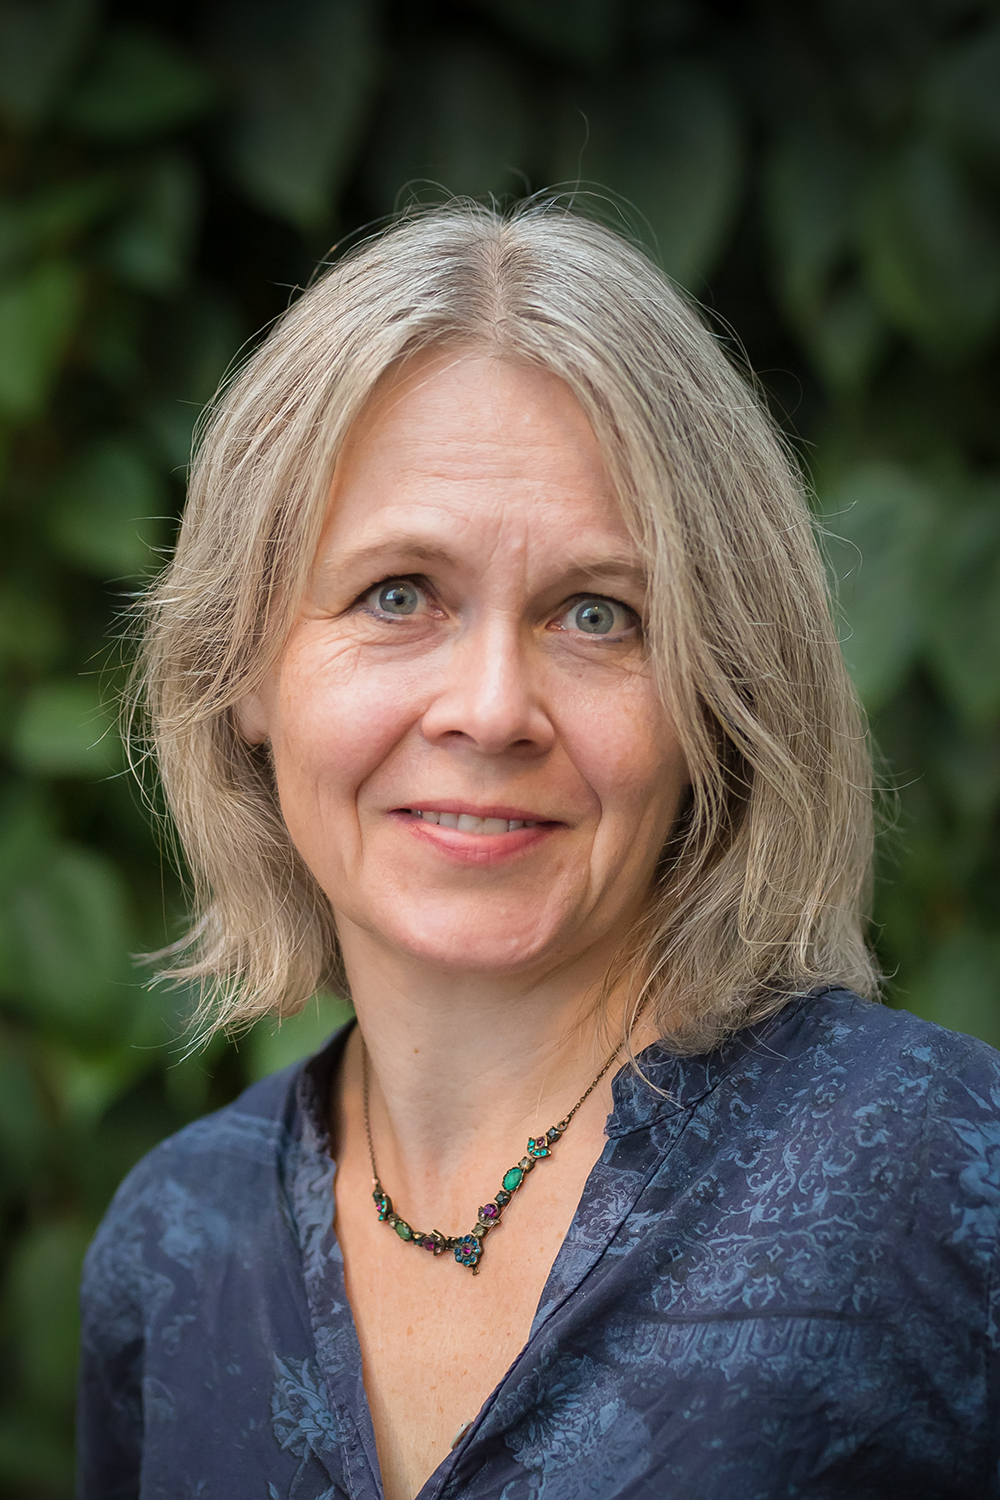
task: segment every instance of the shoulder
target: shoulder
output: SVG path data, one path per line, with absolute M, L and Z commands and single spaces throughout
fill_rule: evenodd
M 757 1050 L 747 1053 L 756 1068 L 770 1051 L 778 1095 L 803 1132 L 836 1139 L 850 1154 L 854 1168 L 844 1165 L 848 1175 L 874 1173 L 910 1186 L 914 1203 L 938 1225 L 941 1235 L 964 1255 L 991 1262 L 1000 1251 L 1000 1054 L 983 1042 L 837 989 L 819 993 L 792 1004 Z
M 315 1115 L 316 1095 L 325 1091 L 326 1081 L 337 1062 L 349 1026 L 335 1032 L 319 1052 L 251 1084 L 229 1105 L 199 1119 L 164 1140 L 139 1161 L 122 1182 L 107 1215 L 117 1219 L 168 1180 L 194 1185 L 208 1176 L 217 1195 L 222 1172 L 231 1183 L 278 1169 L 282 1160 L 306 1137 L 315 1148 L 318 1125 Z
M 792 1002 L 775 1020 L 774 1030 L 757 1031 L 763 1042 L 785 1055 L 793 1069 L 812 1069 L 816 1075 L 835 1073 L 850 1081 L 853 1093 L 881 1089 L 896 1097 L 900 1105 L 950 1092 L 960 1099 L 964 1090 L 973 1113 L 985 1105 L 988 1114 L 1000 1112 L 1000 1054 L 986 1043 L 919 1018 L 912 1013 L 868 1001 L 846 989 L 830 988 Z
M 728 1110 L 725 1100 L 743 1100 L 732 1123 L 758 1109 L 786 1120 L 797 1115 L 838 1119 L 841 1126 L 881 1113 L 895 1118 L 895 1129 L 920 1128 L 935 1119 L 978 1121 L 989 1133 L 1000 1119 L 1000 1053 L 978 1039 L 947 1030 L 907 1012 L 874 1003 L 842 987 L 828 987 L 787 1001 L 777 1013 L 736 1033 L 715 1052 L 698 1057 L 677 1057 L 664 1052 L 664 1065 L 650 1070 L 651 1081 L 664 1086 L 666 1095 L 681 1104 L 712 1098 L 716 1109 Z
M 85 1258 L 82 1292 L 85 1318 L 109 1328 L 118 1323 L 123 1338 L 129 1324 L 142 1324 L 179 1266 L 194 1274 L 209 1263 L 218 1264 L 244 1247 L 284 1235 L 291 1220 L 289 1198 L 303 1153 L 312 1153 L 332 1170 L 310 1105 L 315 1088 L 312 1077 L 337 1055 L 338 1033 L 315 1059 L 297 1063 L 248 1087 L 233 1103 L 191 1124 L 158 1144 L 126 1175 L 100 1225 Z
M 263 1177 L 274 1180 L 295 1128 L 295 1099 L 301 1064 L 251 1087 L 232 1104 L 193 1123 L 163 1141 L 138 1162 L 121 1183 L 86 1254 L 82 1287 L 84 1313 L 93 1313 L 109 1334 L 116 1326 L 120 1339 L 126 1336 L 128 1323 L 144 1321 L 143 1308 L 156 1299 L 161 1244 L 178 1250 L 185 1239 L 194 1253 L 199 1245 L 220 1245 L 231 1238 L 231 1224 Z
M 159 1189 L 166 1180 L 195 1183 L 207 1173 L 215 1177 L 223 1163 L 236 1172 L 249 1172 L 276 1163 L 288 1141 L 299 1133 L 297 1095 L 304 1064 L 298 1063 L 249 1087 L 231 1104 L 197 1120 L 161 1142 L 142 1158 L 123 1180 L 108 1211 L 108 1217 L 118 1218 L 143 1200 L 150 1190 Z

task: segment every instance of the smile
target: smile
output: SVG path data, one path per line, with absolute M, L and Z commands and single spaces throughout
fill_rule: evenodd
M 462 832 L 480 835 L 497 835 L 540 826 L 538 822 L 527 820 L 494 818 L 410 808 L 405 810 L 410 816 L 430 823 Z

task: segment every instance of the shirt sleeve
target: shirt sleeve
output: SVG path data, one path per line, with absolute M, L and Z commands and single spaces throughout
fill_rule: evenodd
M 972 1335 L 965 1356 L 966 1368 L 983 1372 L 982 1393 L 985 1398 L 977 1428 L 986 1438 L 982 1497 L 1000 1497 L 1000 1056 L 982 1044 L 968 1042 L 969 1060 L 943 1072 L 931 1094 L 928 1131 L 930 1146 L 924 1168 L 924 1201 L 931 1206 L 932 1242 L 937 1251 L 938 1324 L 956 1337 L 967 1326 Z M 964 1315 L 965 1298 L 975 1302 L 975 1316 Z M 942 1265 L 952 1274 L 939 1275 Z
M 139 1495 L 142 1454 L 145 1300 L 142 1227 L 127 1179 L 104 1219 L 86 1256 L 81 1291 L 81 1348 L 77 1412 L 77 1500 L 131 1500 Z

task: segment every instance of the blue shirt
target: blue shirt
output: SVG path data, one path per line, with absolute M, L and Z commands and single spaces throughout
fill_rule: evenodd
M 802 1496 L 857 1500 L 1000 1495 L 1000 1056 L 985 1045 L 833 989 L 788 1004 L 780 1014 L 705 1056 L 681 1058 L 650 1048 L 641 1061 L 658 1094 L 627 1069 L 617 1075 L 606 1141 L 545 1287 L 526 1345 L 461 1440 L 421 1489 L 421 1500 L 765 1500 Z M 82 1500 L 365 1500 L 382 1495 L 373 1431 L 333 1221 L 335 1169 L 325 1142 L 328 1090 L 343 1032 L 316 1057 L 251 1087 L 237 1102 L 162 1143 L 126 1178 L 93 1243 L 85 1267 L 80 1426 Z

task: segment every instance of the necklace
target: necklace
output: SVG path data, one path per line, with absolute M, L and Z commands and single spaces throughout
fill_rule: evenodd
M 369 1103 L 369 1077 L 367 1049 L 363 1055 L 363 1093 L 365 1125 L 374 1189 L 373 1195 L 379 1221 L 388 1223 L 402 1242 L 415 1245 L 436 1256 L 451 1250 L 456 1262 L 478 1274 L 485 1236 L 497 1226 L 505 1209 L 537 1162 L 550 1157 L 554 1146 L 565 1132 L 576 1113 L 611 1067 L 621 1048 L 616 1048 L 588 1087 L 565 1117 L 542 1134 L 528 1139 L 525 1156 L 504 1174 L 501 1187 L 492 1199 L 479 1208 L 477 1222 L 467 1234 L 451 1237 L 438 1231 L 426 1232 L 417 1231 L 395 1211 L 391 1200 L 380 1182 L 372 1143 Z

